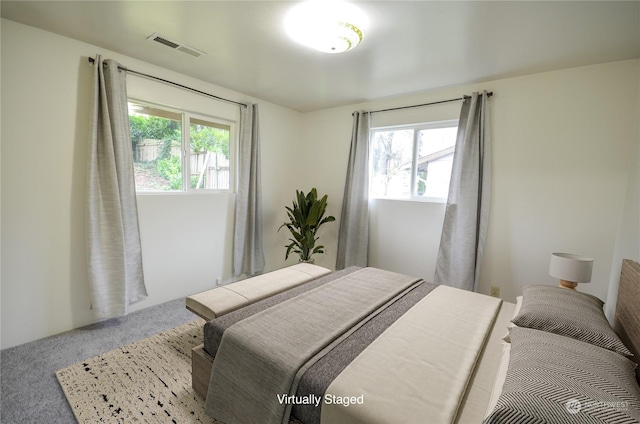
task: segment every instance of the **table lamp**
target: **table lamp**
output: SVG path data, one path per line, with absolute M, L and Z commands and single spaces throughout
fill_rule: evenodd
M 575 289 L 578 283 L 589 283 L 591 279 L 593 263 L 593 259 L 586 257 L 573 254 L 561 253 L 552 253 L 551 257 L 549 274 L 554 277 L 560 279 L 560 287 L 571 289 Z

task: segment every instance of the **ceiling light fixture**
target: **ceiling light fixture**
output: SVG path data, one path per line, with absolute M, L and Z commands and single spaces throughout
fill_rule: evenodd
M 285 29 L 290 37 L 302 44 L 325 53 L 340 53 L 353 49 L 363 41 L 363 29 L 367 24 L 367 19 L 363 12 L 352 4 L 337 1 L 317 0 L 303 2 L 292 8 L 285 18 Z

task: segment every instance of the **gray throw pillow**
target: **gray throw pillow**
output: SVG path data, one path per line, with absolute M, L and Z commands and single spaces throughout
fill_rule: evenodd
M 504 385 L 496 406 L 483 423 L 488 424 L 546 423 L 550 424 L 563 423 L 571 424 L 596 423 L 640 423 L 640 389 L 635 379 L 635 363 L 616 353 L 581 341 L 542 331 L 516 327 L 510 330 L 511 350 L 508 369 Z
M 633 355 L 616 334 L 609 324 L 603 312 L 603 302 L 594 296 L 569 289 L 551 286 L 533 285 L 523 287 L 523 302 L 520 311 L 512 321 L 517 326 L 541 330 L 569 337 L 599 346 L 619 353 L 628 357 L 633 357 Z

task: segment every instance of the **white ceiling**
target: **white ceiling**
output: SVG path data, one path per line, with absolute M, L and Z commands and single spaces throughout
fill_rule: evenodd
M 640 57 L 640 1 L 596 1 L 510 2 L 478 1 L 355 1 L 369 17 L 370 25 L 362 44 L 350 52 L 334 55 L 312 51 L 288 39 L 282 25 L 285 14 L 295 3 L 288 1 L 11 1 L 1 0 L 2 17 L 89 43 L 206 81 L 300 111 L 308 111 L 452 85 L 466 84 L 544 71 Z M 195 59 L 146 39 L 155 32 L 207 53 L 203 58 Z

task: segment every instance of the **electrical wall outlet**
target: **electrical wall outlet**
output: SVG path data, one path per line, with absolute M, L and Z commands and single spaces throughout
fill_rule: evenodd
M 492 297 L 496 297 L 499 298 L 500 296 L 500 288 L 496 286 L 491 286 L 491 290 L 490 294 Z
M 216 286 L 218 286 L 222 285 L 222 281 L 221 277 L 217 277 L 219 278 L 216 278 Z

